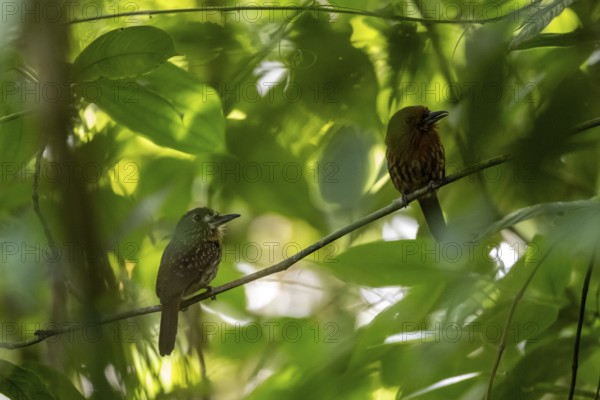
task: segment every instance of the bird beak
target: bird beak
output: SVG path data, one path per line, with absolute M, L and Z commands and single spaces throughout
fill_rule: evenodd
M 210 225 L 214 228 L 222 225 L 233 219 L 240 217 L 240 214 L 228 214 L 224 215 L 217 215 L 213 217 L 210 221 Z
M 438 121 L 445 117 L 449 114 L 447 111 L 438 111 L 434 112 L 430 112 L 428 116 L 425 119 L 425 123 L 432 125 Z

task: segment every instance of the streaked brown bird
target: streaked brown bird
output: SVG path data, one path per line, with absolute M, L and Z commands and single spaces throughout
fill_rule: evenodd
M 385 142 L 387 147 L 386 154 L 389 173 L 392 181 L 397 190 L 404 196 L 436 180 L 442 179 L 445 175 L 445 153 L 436 128 L 437 122 L 449 114 L 445 111 L 432 112 L 424 106 L 410 106 L 397 111 L 390 120 L 387 129 Z M 418 200 L 432 234 L 437 241 L 443 240 L 446 229 L 446 225 L 436 193 L 434 192 L 422 197 Z
M 179 309 L 183 296 L 188 296 L 203 288 L 210 290 L 209 284 L 216 276 L 222 253 L 221 247 L 225 223 L 241 215 L 237 214 L 220 215 L 210 208 L 196 208 L 183 215 L 176 227 L 174 235 L 163 252 L 156 283 L 156 293 L 163 307 L 161 316 L 159 340 L 159 352 L 161 356 L 169 355 L 174 348 L 177 331 Z

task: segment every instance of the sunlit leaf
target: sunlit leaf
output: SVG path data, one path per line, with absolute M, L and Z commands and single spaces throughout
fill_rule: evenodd
M 97 38 L 80 53 L 74 62 L 72 71 L 74 80 L 80 82 L 90 82 L 99 78 L 116 79 L 131 77 L 148 72 L 156 68 L 165 61 L 176 54 L 171 37 L 163 30 L 150 26 L 135 26 L 111 31 Z
M 87 101 L 95 103 L 116 122 L 123 125 L 136 132 L 144 135 L 159 145 L 194 154 L 202 152 L 224 152 L 224 119 L 220 105 L 219 95 L 207 86 L 199 83 L 185 71 L 170 64 L 166 64 L 153 73 L 136 80 L 113 80 L 101 79 L 95 82 L 78 85 L 76 89 Z

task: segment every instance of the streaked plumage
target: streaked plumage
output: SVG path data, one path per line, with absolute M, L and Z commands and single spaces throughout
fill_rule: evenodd
M 173 237 L 163 252 L 156 282 L 156 293 L 163 307 L 161 319 L 159 342 L 159 351 L 162 356 L 170 354 L 174 347 L 177 330 L 178 314 L 182 297 L 190 295 L 201 289 L 209 287 L 209 283 L 215 278 L 221 258 L 221 246 L 224 224 L 232 219 L 239 217 L 238 214 L 221 215 L 208 208 L 196 208 L 186 213 L 177 224 Z
M 398 191 L 404 195 L 408 194 L 426 185 L 430 182 L 441 179 L 445 176 L 445 156 L 443 147 L 436 129 L 436 122 L 448 115 L 447 111 L 430 112 L 428 108 L 421 106 L 411 106 L 402 109 L 395 113 L 389 121 L 385 140 L 387 161 L 391 180 Z M 445 231 L 445 221 L 436 194 L 432 193 L 418 199 L 433 236 L 438 240 L 442 240 Z

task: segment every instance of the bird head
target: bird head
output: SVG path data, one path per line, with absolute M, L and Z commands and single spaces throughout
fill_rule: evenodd
M 192 240 L 220 240 L 224 233 L 224 224 L 233 219 L 241 216 L 238 214 L 230 214 L 220 215 L 215 211 L 209 208 L 203 207 L 201 208 L 196 208 L 186 213 L 180 220 L 177 225 L 175 232 L 176 237 L 192 238 Z
M 410 106 L 401 109 L 393 115 L 388 124 L 386 138 L 386 144 L 390 145 L 399 140 L 413 140 L 424 134 L 431 132 L 435 132 L 435 123 L 448 115 L 448 111 L 438 111 L 432 112 L 427 107 L 421 106 Z

